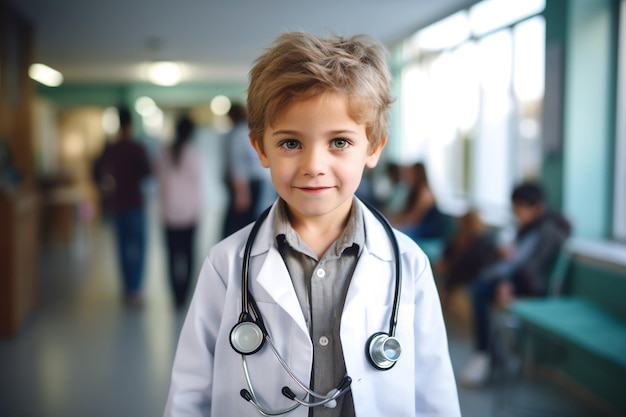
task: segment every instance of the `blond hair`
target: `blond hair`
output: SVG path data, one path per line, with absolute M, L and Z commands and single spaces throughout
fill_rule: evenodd
M 383 46 L 372 38 L 365 35 L 357 35 L 347 38 L 336 36 L 328 38 L 322 38 L 302 32 L 293 32 L 280 35 L 268 49 L 255 62 L 249 74 L 250 79 L 247 102 L 250 136 L 262 146 L 265 128 L 274 124 L 286 107 L 295 101 L 306 100 L 327 92 L 335 92 L 343 95 L 347 98 L 349 115 L 353 120 L 366 126 L 366 133 L 372 149 L 378 146 L 387 135 L 389 126 L 389 108 L 392 102 L 389 85 L 390 77 L 386 61 L 386 52 Z

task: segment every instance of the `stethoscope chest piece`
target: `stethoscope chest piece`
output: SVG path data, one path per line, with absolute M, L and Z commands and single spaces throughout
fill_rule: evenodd
M 236 352 L 243 355 L 249 355 L 255 353 L 260 350 L 263 345 L 264 339 L 264 335 L 259 325 L 253 321 L 245 320 L 246 321 L 241 321 L 232 328 L 230 335 L 230 341 L 231 345 Z
M 382 332 L 380 332 L 371 336 L 367 345 L 367 357 L 372 366 L 380 370 L 387 370 L 394 366 L 396 362 L 399 358 L 402 350 L 398 339 Z

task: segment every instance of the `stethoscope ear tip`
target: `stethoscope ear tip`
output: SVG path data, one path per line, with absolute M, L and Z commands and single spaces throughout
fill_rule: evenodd
M 291 400 L 293 400 L 297 397 L 296 396 L 290 388 L 286 386 L 284 386 L 281 391 L 284 396 Z
M 252 399 L 252 397 L 249 391 L 245 389 L 242 389 L 240 392 L 241 397 L 245 399 L 246 401 L 250 402 Z

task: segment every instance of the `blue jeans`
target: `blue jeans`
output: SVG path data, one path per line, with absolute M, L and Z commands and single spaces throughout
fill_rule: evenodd
M 144 209 L 137 209 L 121 211 L 116 211 L 113 216 L 117 241 L 118 261 L 120 266 L 123 286 L 125 294 L 129 296 L 139 295 L 141 291 L 145 258 L 146 234 L 145 216 Z
M 513 286 L 514 295 L 533 296 L 541 295 L 532 291 L 524 277 L 519 271 L 515 271 L 508 267 L 507 263 L 500 263 L 488 268 L 481 274 L 479 274 L 476 280 L 470 284 L 469 288 L 471 299 L 474 318 L 474 341 L 476 350 L 482 352 L 487 352 L 490 347 L 490 338 L 491 326 L 490 322 L 491 308 L 496 287 L 505 279 L 509 281 Z M 499 277 L 495 274 L 506 270 L 510 276 L 505 275 Z
M 194 250 L 194 237 L 197 226 L 190 226 L 180 228 L 166 227 L 165 231 L 167 248 L 169 276 L 170 285 L 173 292 L 175 303 L 178 308 L 183 307 L 190 287 L 193 269 Z
M 474 329 L 474 346 L 475 350 L 486 353 L 489 349 L 490 313 L 494 289 L 498 281 L 494 280 L 484 280 L 478 279 L 470 284 L 469 288 L 471 297 L 474 318 L 473 323 Z

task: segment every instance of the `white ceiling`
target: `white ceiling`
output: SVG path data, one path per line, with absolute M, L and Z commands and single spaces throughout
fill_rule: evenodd
M 79 82 L 129 82 L 142 81 L 141 63 L 159 58 L 186 62 L 185 80 L 205 82 L 243 81 L 252 62 L 279 33 L 292 30 L 302 30 L 322 35 L 367 33 L 389 44 L 425 25 L 465 6 L 473 4 L 475 0 L 230 0 L 223 1 L 204 0 L 8 0 L 20 13 L 32 22 L 35 29 L 35 61 L 44 63 L 62 72 L 66 83 Z

